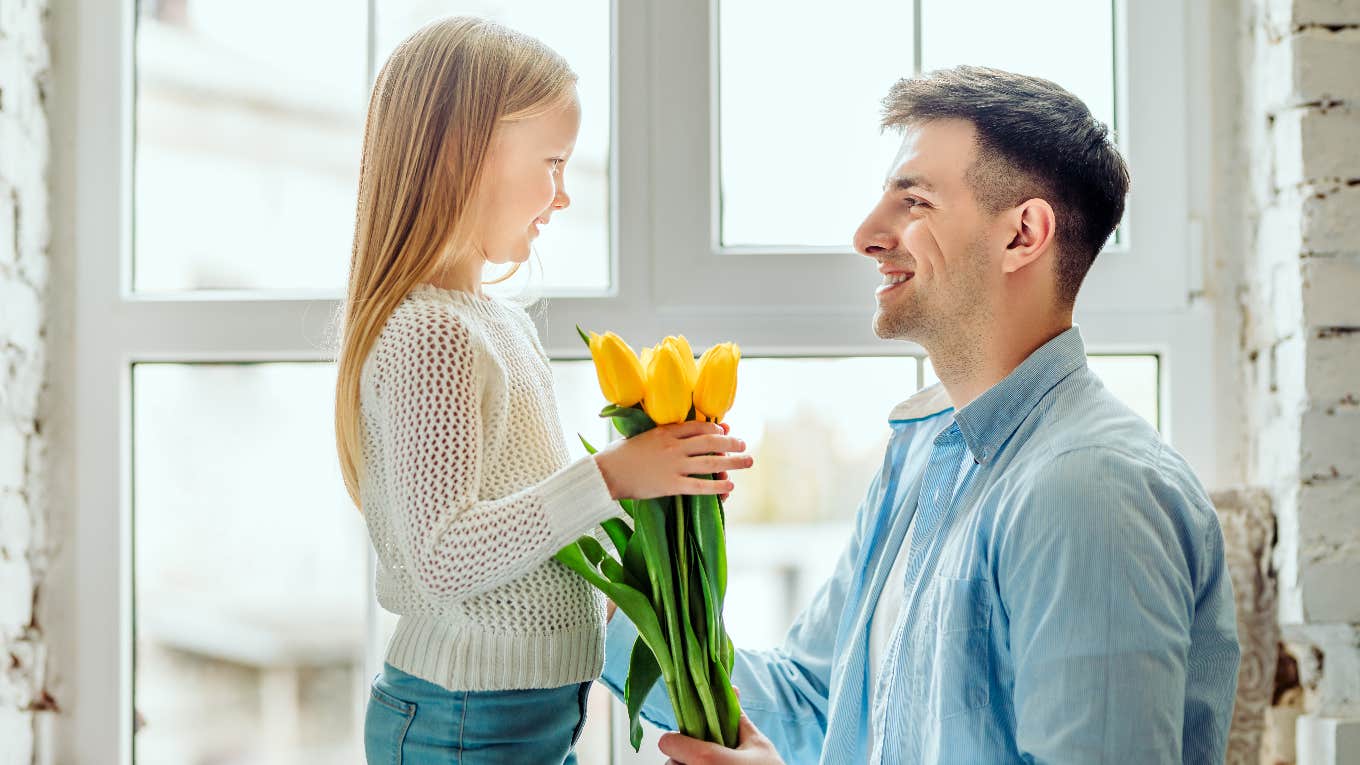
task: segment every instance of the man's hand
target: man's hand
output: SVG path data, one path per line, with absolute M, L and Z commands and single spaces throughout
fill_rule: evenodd
M 659 741 L 659 750 L 670 758 L 666 765 L 783 765 L 783 761 L 770 741 L 759 731 L 743 711 L 740 718 L 737 749 L 728 749 L 720 745 L 693 739 L 678 733 L 665 733 Z
M 606 599 L 607 609 L 607 622 L 612 619 L 616 609 L 616 604 L 610 599 Z

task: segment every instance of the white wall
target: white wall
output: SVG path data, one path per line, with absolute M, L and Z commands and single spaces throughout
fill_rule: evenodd
M 1360 0 L 1243 0 L 1241 29 L 1251 31 L 1240 47 L 1247 77 L 1241 107 L 1243 150 L 1246 157 L 1243 254 L 1235 294 L 1240 313 L 1240 372 L 1246 424 L 1245 481 L 1270 492 L 1276 517 L 1279 616 L 1289 653 L 1299 661 L 1305 715 L 1297 723 L 1299 763 L 1360 762 L 1360 487 Z
M 42 621 L 35 618 L 35 601 L 42 597 L 49 550 L 44 466 L 47 448 L 38 406 L 45 381 L 46 354 L 44 294 L 48 281 L 49 226 L 47 172 L 49 136 L 45 104 L 49 70 L 45 0 L 6 0 L 0 4 L 0 763 L 29 763 L 33 758 L 36 722 L 53 704 L 46 692 L 47 641 Z

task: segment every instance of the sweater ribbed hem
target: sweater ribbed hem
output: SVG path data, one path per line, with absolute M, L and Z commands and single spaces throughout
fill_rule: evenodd
M 387 649 L 386 662 L 403 671 L 451 690 L 500 690 L 551 688 L 598 679 L 603 665 L 604 642 L 603 625 L 594 624 L 548 635 L 524 635 L 487 632 L 472 624 L 451 622 L 424 615 L 402 615 Z

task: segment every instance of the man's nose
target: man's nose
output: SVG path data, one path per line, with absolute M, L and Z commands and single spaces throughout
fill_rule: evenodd
M 875 257 L 880 253 L 897 249 L 898 239 L 889 227 L 876 220 L 876 216 L 870 215 L 861 225 L 854 235 L 854 249 L 861 254 L 871 257 Z

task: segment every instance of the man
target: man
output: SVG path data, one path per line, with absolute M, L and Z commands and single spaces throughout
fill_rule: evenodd
M 1127 169 L 1106 131 L 1076 97 L 1048 81 L 982 68 L 962 67 L 898 82 L 885 100 L 884 126 L 902 130 L 903 142 L 881 199 L 855 235 L 856 250 L 875 261 L 883 276 L 874 323 L 878 336 L 916 341 L 928 352 L 941 382 L 894 408 L 889 453 L 859 512 L 854 534 L 836 569 L 775 651 L 738 651 L 733 679 L 746 712 L 739 750 L 726 750 L 671 733 L 662 740 L 662 751 L 682 763 L 934 763 L 1222 763 L 1240 659 L 1231 591 L 1216 514 L 1190 468 L 1150 426 L 1113 397 L 1089 369 L 1071 311 L 1084 275 L 1121 218 L 1128 182 Z M 612 615 L 603 680 L 619 695 L 636 631 L 625 616 Z M 665 694 L 656 688 L 644 713 L 662 727 L 676 727 Z

